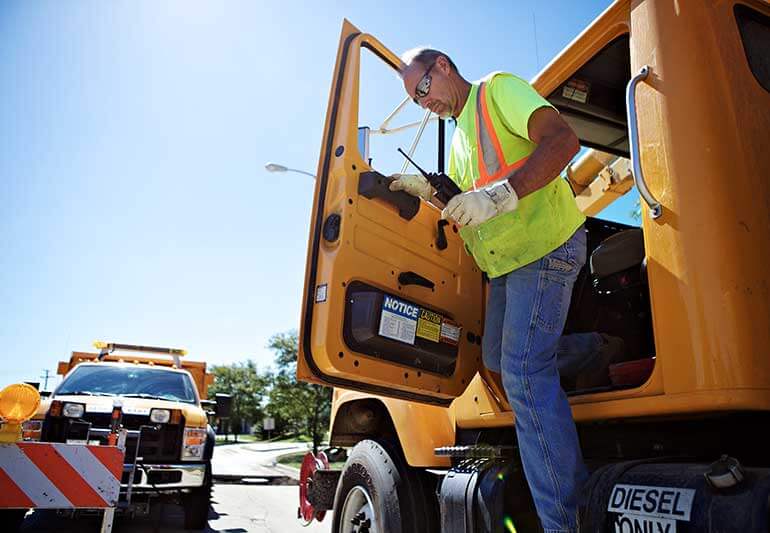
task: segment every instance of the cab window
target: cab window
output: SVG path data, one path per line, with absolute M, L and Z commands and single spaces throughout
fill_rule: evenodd
M 428 172 L 436 171 L 439 165 L 438 135 L 439 121 L 435 115 L 428 116 L 421 133 L 421 126 L 426 117 L 426 111 L 407 98 L 402 82 L 397 72 L 368 49 L 362 47 L 359 100 L 359 150 L 373 169 L 386 176 L 396 173 L 420 174 L 398 151 L 399 147 L 409 155 L 411 146 L 416 142 L 411 158 L 421 167 Z M 365 140 L 368 135 L 368 153 L 364 153 Z

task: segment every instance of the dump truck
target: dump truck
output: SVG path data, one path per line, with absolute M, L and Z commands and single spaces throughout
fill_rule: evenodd
M 112 412 L 117 405 L 122 411 L 121 427 L 126 430 L 125 457 L 118 509 L 123 514 L 147 514 L 152 502 L 161 500 L 181 503 L 184 509 L 184 522 L 187 529 L 202 529 L 206 527 L 210 503 L 212 480 L 211 462 L 216 436 L 208 420 L 209 415 L 228 417 L 228 397 L 218 397 L 218 403 L 207 400 L 207 390 L 214 377 L 206 372 L 206 363 L 183 359 L 186 352 L 180 349 L 102 342 L 96 341 L 98 353 L 74 351 L 68 361 L 59 362 L 58 373 L 65 377 L 49 397 L 42 401 L 34 418 L 23 424 L 24 440 L 78 444 L 106 444 L 113 427 Z
M 769 531 L 770 443 L 763 429 L 770 419 L 770 172 L 770 3 L 762 0 L 616 0 L 530 81 L 537 91 L 553 105 L 578 135 L 583 150 L 558 179 L 567 179 L 586 220 L 588 260 L 575 282 L 564 333 L 599 331 L 624 339 L 624 358 L 609 368 L 609 382 L 589 389 L 564 381 L 590 478 L 583 493 L 580 531 Z M 376 63 L 391 73 L 374 85 L 380 99 L 390 78 L 398 95 L 401 60 L 377 38 L 343 22 L 321 146 L 310 225 L 297 378 L 334 387 L 330 444 L 353 447 L 342 470 L 330 470 L 322 457 L 309 457 L 302 471 L 299 515 L 309 521 L 331 511 L 333 532 L 440 532 L 535 531 L 541 530 L 519 457 L 514 428 L 515 418 L 498 375 L 483 367 L 481 348 L 488 281 L 464 248 L 456 225 L 442 223 L 438 207 L 389 188 L 388 155 L 374 150 L 376 136 L 405 130 L 400 126 L 361 124 L 359 104 L 367 98 L 362 65 Z M 442 173 L 451 124 L 426 114 L 419 122 L 408 155 L 421 154 L 420 165 Z M 641 227 L 601 219 L 600 211 L 625 194 L 633 194 L 641 204 Z M 411 105 L 402 93 L 393 102 L 396 111 Z

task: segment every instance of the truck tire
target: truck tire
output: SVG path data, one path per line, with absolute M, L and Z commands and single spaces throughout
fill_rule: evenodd
M 211 472 L 211 463 L 206 464 L 206 472 L 203 486 L 193 489 L 188 493 L 183 495 L 182 501 L 184 512 L 184 525 L 185 529 L 201 530 L 207 527 L 209 511 L 211 502 L 212 479 Z
M 364 439 L 352 449 L 339 480 L 335 497 L 333 533 L 428 533 L 437 531 L 437 504 L 430 490 L 430 484 L 426 474 L 408 466 L 396 447 L 387 443 Z

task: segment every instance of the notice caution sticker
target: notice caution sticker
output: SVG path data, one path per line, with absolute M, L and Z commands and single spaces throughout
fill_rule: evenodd
M 439 342 L 440 340 L 442 316 L 432 311 L 421 308 L 417 324 L 416 335 L 422 338 L 424 338 L 433 342 Z
M 443 319 L 440 330 L 440 342 L 456 345 L 459 343 L 461 328 L 459 325 L 448 319 Z
M 386 295 L 383 300 L 378 335 L 409 344 L 414 344 L 419 312 L 419 307 L 393 297 Z

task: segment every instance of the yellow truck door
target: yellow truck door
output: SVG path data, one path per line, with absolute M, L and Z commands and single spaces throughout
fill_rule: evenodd
M 371 53 L 393 71 L 392 82 L 401 85 L 397 74 L 402 61 L 377 40 L 345 21 L 342 30 L 319 158 L 308 249 L 297 377 L 308 381 L 444 406 L 463 392 L 480 367 L 484 279 L 471 257 L 467 254 L 453 224 L 439 226 L 440 210 L 431 204 L 402 193 L 388 192 L 389 178 L 371 165 L 371 160 L 361 153 L 359 138 L 359 80 L 362 53 Z

